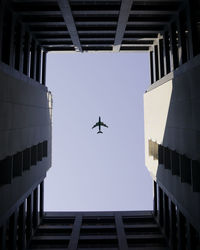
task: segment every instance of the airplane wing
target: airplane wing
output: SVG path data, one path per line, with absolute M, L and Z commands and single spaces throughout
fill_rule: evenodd
M 96 127 L 97 126 L 99 126 L 99 122 L 95 124 L 92 128 L 92 129 Z
M 108 128 L 108 126 L 102 122 L 101 121 L 101 125 Z

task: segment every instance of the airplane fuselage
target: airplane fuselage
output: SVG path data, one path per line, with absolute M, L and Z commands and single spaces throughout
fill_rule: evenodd
M 101 132 L 101 117 L 99 117 L 99 132 Z
M 99 117 L 99 121 L 92 127 L 92 129 L 96 127 L 100 128 L 98 129 L 100 130 L 96 133 L 103 133 L 101 130 L 101 126 L 107 127 L 108 129 L 108 126 L 101 121 L 101 117 Z

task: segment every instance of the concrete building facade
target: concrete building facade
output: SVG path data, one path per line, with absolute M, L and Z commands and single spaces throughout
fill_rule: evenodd
M 199 87 L 200 69 L 200 2 L 196 0 L 96 0 L 0 0 L 0 168 L 0 249 L 22 250 L 27 249 L 151 249 L 200 250 L 200 158 L 199 143 L 200 139 L 199 124 L 200 91 Z M 52 95 L 46 86 L 46 67 L 47 53 L 51 51 L 86 52 L 99 52 L 103 51 L 118 52 L 135 52 L 146 51 L 150 57 L 150 67 L 151 83 L 144 95 L 145 163 L 152 177 L 154 185 L 154 210 L 147 212 L 61 213 L 44 213 L 44 181 L 46 173 L 51 166 Z

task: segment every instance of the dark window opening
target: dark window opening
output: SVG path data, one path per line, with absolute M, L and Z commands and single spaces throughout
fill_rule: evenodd
M 78 243 L 78 248 L 101 248 L 99 249 L 108 248 L 116 248 L 118 247 L 118 243 L 117 239 L 88 239 L 86 240 L 80 239 Z
M 115 225 L 115 222 L 114 217 L 94 217 L 90 216 L 92 217 L 83 217 L 82 225 Z

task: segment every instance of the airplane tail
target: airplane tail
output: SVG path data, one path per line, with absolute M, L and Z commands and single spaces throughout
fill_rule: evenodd
M 104 133 L 102 131 L 98 131 L 97 134 L 102 133 Z

